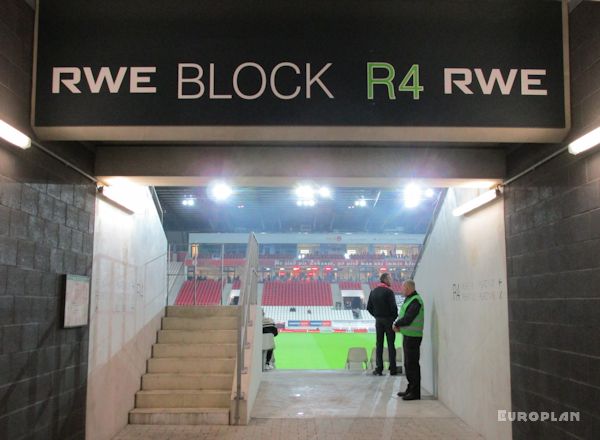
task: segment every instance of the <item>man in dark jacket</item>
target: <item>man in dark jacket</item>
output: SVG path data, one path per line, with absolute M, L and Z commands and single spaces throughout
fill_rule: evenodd
M 392 279 L 389 273 L 383 273 L 380 278 L 380 284 L 374 289 L 371 292 L 368 300 L 367 309 L 370 314 L 376 318 L 376 367 L 372 374 L 381 376 L 383 369 L 383 339 L 385 334 L 387 340 L 389 359 L 389 365 L 390 375 L 397 375 L 395 340 L 395 333 L 392 327 L 398 313 L 394 292 L 391 288 Z

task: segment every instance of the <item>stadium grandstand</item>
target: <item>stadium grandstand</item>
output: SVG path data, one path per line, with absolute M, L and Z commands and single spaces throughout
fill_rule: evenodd
M 157 187 L 157 194 L 166 211 L 165 226 L 166 231 L 186 231 L 171 234 L 169 254 L 169 304 L 196 306 L 237 305 L 239 301 L 246 258 L 248 231 L 254 231 L 258 241 L 257 284 L 258 301 L 265 315 L 273 320 L 279 331 L 277 340 L 278 368 L 338 369 L 344 367 L 347 346 L 363 346 L 370 353 L 374 343 L 375 319 L 365 310 L 371 290 L 378 284 L 381 273 L 391 273 L 397 304 L 403 303 L 400 293 L 403 280 L 411 276 L 420 253 L 424 235 L 437 198 L 423 198 L 422 206 L 416 210 L 389 208 L 398 202 L 395 190 L 366 188 L 334 188 L 332 198 L 320 200 L 312 207 L 300 206 L 286 188 L 238 188 L 230 201 L 217 205 L 202 188 Z M 323 365 L 309 360 L 326 358 L 305 354 L 317 346 L 322 350 L 340 351 Z
M 370 291 L 379 284 L 379 275 L 384 272 L 392 273 L 394 280 L 392 285 L 399 306 L 402 302 L 401 291 L 402 281 L 412 268 L 419 249 L 417 245 L 403 247 L 402 252 L 406 252 L 411 258 L 400 258 L 396 256 L 374 255 L 365 254 L 351 258 L 343 254 L 322 255 L 273 253 L 268 258 L 263 255 L 260 259 L 258 291 L 265 315 L 273 319 L 282 332 L 374 332 L 374 318 L 365 310 Z M 188 243 L 188 251 L 175 251 L 170 254 L 170 269 L 184 275 L 174 301 L 175 305 L 202 306 L 237 304 L 241 286 L 240 276 L 246 259 L 235 253 L 224 253 L 221 259 L 216 253 L 209 256 L 195 250 L 203 248 L 210 250 L 210 245 L 199 243 Z M 388 246 L 391 250 L 399 246 Z M 299 243 L 298 249 L 304 247 Z

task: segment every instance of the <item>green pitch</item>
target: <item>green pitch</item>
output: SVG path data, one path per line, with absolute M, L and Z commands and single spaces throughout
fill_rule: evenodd
M 276 348 L 275 353 L 277 369 L 310 369 L 319 370 L 344 369 L 348 351 L 352 347 L 364 347 L 367 351 L 367 355 L 370 361 L 371 351 L 377 341 L 374 333 L 281 333 L 275 338 Z M 401 348 L 401 337 L 396 336 L 396 348 Z

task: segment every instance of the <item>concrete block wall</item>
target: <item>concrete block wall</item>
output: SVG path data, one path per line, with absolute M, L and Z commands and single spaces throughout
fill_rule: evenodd
M 30 6 L 21 0 L 0 0 L 0 103 L 0 118 L 23 131 L 29 131 L 29 112 L 30 104 L 29 100 L 31 84 L 31 70 L 33 49 L 34 14 Z
M 61 278 L 64 273 L 90 275 L 93 241 L 95 187 L 72 171 L 35 148 L 23 151 L 0 140 L 0 439 L 82 439 L 84 435 L 87 372 L 88 328 L 63 329 L 61 324 L 63 296 Z M 0 119 L 31 135 L 29 124 L 34 15 L 30 6 L 22 0 L 0 0 Z M 94 152 L 78 143 L 64 144 L 51 144 L 47 146 L 74 161 L 88 172 L 93 170 Z
M 0 180 L 0 438 L 12 439 L 29 438 L 81 438 L 84 428 L 87 370 L 88 328 L 62 329 L 63 286 L 62 274 L 91 275 L 94 205 L 94 189 L 84 185 L 58 184 L 28 184 Z
M 505 192 L 511 370 L 513 411 L 578 411 L 581 415 L 581 422 L 513 423 L 513 439 L 542 438 L 546 439 L 573 438 L 588 439 L 600 437 L 600 299 L 600 151 L 575 156 L 565 153 L 509 186 Z M 570 14 L 571 80 L 574 138 L 600 125 L 600 3 L 583 2 Z M 541 147 L 525 146 L 514 151 L 508 157 L 508 173 L 514 175 L 561 146 L 550 145 Z

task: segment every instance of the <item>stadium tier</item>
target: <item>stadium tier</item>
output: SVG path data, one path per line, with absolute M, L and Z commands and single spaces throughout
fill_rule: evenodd
M 362 286 L 360 282 L 341 281 L 338 283 L 340 290 L 362 290 Z
M 277 323 L 285 323 L 296 320 L 303 321 L 350 321 L 354 319 L 353 314 L 351 310 L 337 310 L 330 307 L 318 306 L 295 306 L 291 308 L 296 311 L 290 311 L 290 306 L 263 306 L 265 316 L 271 318 Z M 370 315 L 367 319 L 373 319 Z
M 272 281 L 264 283 L 262 302 L 263 305 L 279 306 L 333 306 L 332 294 L 330 284 L 326 282 L 314 281 L 307 282 L 305 281 Z
M 404 283 L 397 281 L 393 281 L 391 286 L 392 290 L 396 293 L 398 293 L 402 291 L 402 284 Z M 372 282 L 369 283 L 371 290 L 378 286 L 381 283 L 372 281 Z
M 177 297 L 175 304 L 178 305 L 221 305 L 221 282 L 216 280 L 210 280 L 196 281 L 190 280 L 184 282 Z

